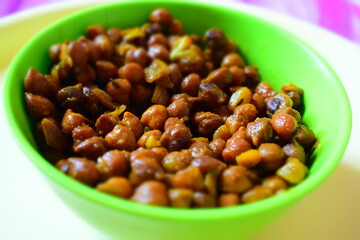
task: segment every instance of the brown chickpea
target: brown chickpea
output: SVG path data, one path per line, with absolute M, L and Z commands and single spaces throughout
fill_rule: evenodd
M 291 98 L 293 102 L 293 106 L 294 108 L 298 108 L 300 106 L 301 102 L 301 98 L 303 94 L 303 89 L 302 89 L 291 83 L 289 84 L 288 84 L 281 86 L 281 90 Z
M 265 102 L 267 110 L 268 111 L 271 113 L 275 113 L 275 111 L 281 108 L 286 107 L 292 107 L 293 103 L 290 97 L 287 95 L 283 93 L 279 93 L 272 97 L 269 97 L 265 99 Z
M 301 102 L 301 97 L 298 92 L 292 91 L 288 91 L 290 92 L 285 92 L 291 99 L 293 103 L 293 108 L 297 109 L 300 106 Z
M 233 111 L 230 110 L 227 105 L 217 105 L 212 108 L 212 112 L 213 112 L 219 115 L 223 118 L 223 119 L 225 122 L 227 118 L 231 115 Z
M 131 162 L 134 162 L 136 160 L 150 158 L 154 159 L 158 164 L 160 164 L 162 163 L 163 155 L 157 152 L 152 150 L 152 149 L 139 148 L 130 153 L 130 158 Z
M 199 157 L 204 155 L 213 156 L 214 156 L 214 154 L 210 148 L 209 145 L 208 141 L 206 138 L 207 142 L 201 141 L 196 141 L 192 143 L 191 144 L 189 148 L 193 157 Z M 192 140 L 193 142 L 193 139 Z
M 95 63 L 96 61 L 100 60 L 101 56 L 101 49 L 96 45 L 94 41 L 89 40 L 85 38 L 82 38 L 80 39 L 85 48 L 88 53 L 89 62 L 91 63 Z
M 144 48 L 140 47 L 139 48 L 133 49 L 128 50 L 125 55 L 125 63 L 130 63 L 132 62 L 137 63 L 143 67 L 143 68 L 147 66 L 150 62 L 150 59 L 147 52 Z
M 143 24 L 141 28 L 141 29 L 145 34 L 146 38 L 149 38 L 151 35 L 159 33 L 162 33 L 162 26 L 160 24 L 156 23 L 152 23 L 146 22 L 148 23 Z
M 226 54 L 223 59 L 221 63 L 221 67 L 228 67 L 235 66 L 243 68 L 245 66 L 245 62 L 243 58 L 238 54 L 233 52 L 229 52 L 231 53 Z
M 157 45 L 161 45 L 165 47 L 168 47 L 168 40 L 166 36 L 164 34 L 160 33 L 156 33 L 156 34 L 151 35 L 147 43 L 149 45 L 147 46 Z
M 169 58 L 170 54 L 168 50 L 165 46 L 157 44 L 153 44 L 155 45 L 151 45 L 148 49 L 148 56 L 152 59 L 159 59 L 165 62 L 169 62 Z
M 190 107 L 188 102 L 182 98 L 174 101 L 167 107 L 167 110 L 170 117 L 174 117 L 181 118 L 188 116 L 190 112 Z
M 194 117 L 194 122 L 198 127 L 198 133 L 204 136 L 209 135 L 214 133 L 216 129 L 224 123 L 223 118 L 218 115 L 211 112 L 197 112 Z
M 131 151 L 135 149 L 136 145 L 135 137 L 133 132 L 128 128 L 119 124 L 117 124 L 112 131 L 107 134 L 106 133 L 105 139 L 109 147 L 121 150 Z
M 242 138 L 246 140 L 249 140 L 246 133 L 246 129 L 245 127 L 241 127 L 234 133 L 233 133 L 232 137 L 235 138 Z M 230 144 L 233 139 L 228 139 L 230 140 L 229 142 Z
M 115 50 L 113 43 L 110 40 L 110 39 L 107 35 L 103 34 L 99 35 L 98 35 L 94 38 L 94 42 L 96 46 L 100 49 L 100 55 L 105 59 L 109 59 L 114 54 Z
M 170 12 L 166 9 L 162 8 L 157 8 L 159 9 L 156 9 L 152 12 L 151 13 L 149 19 L 151 22 L 161 24 L 169 24 L 172 20 L 172 16 Z
M 104 136 L 114 129 L 114 127 L 120 122 L 119 118 L 115 115 L 114 114 L 104 113 L 106 114 L 102 114 L 96 121 L 95 126 L 97 131 L 100 135 Z
M 225 161 L 230 164 L 235 164 L 236 162 L 235 158 L 240 154 L 251 149 L 251 144 L 245 139 L 241 136 L 240 135 L 236 136 L 236 135 L 232 137 L 227 141 L 226 146 L 222 153 L 222 156 Z
M 102 137 L 95 136 L 86 139 L 83 141 L 77 144 L 74 148 L 74 152 L 78 153 L 87 158 L 91 159 L 95 159 L 106 152 L 107 151 L 107 147 L 106 142 Z
M 27 109 L 31 117 L 38 119 L 42 119 L 43 118 L 51 115 L 55 113 L 55 107 L 53 103 L 51 101 L 44 97 L 30 93 L 26 92 L 25 97 Z
M 180 68 L 178 64 L 174 63 L 172 63 L 168 65 L 170 72 L 170 76 L 171 80 L 174 85 L 173 87 L 174 89 L 178 89 L 181 83 L 182 79 L 182 73 Z
M 127 63 L 118 70 L 118 76 L 121 78 L 127 79 L 130 83 L 134 84 L 141 83 L 145 81 L 145 75 L 143 67 L 140 64 L 136 63 Z
M 86 31 L 87 36 L 91 39 L 94 39 L 96 36 L 101 35 L 106 33 L 106 31 L 102 25 L 96 24 L 97 25 L 92 25 L 87 28 Z
M 195 137 L 191 139 L 190 142 L 191 146 L 189 147 L 191 148 L 192 145 L 196 143 L 203 143 L 207 145 L 210 143 L 209 139 L 205 137 Z
M 132 201 L 143 204 L 147 205 L 166 206 L 170 203 L 168 198 L 166 186 L 164 184 L 157 181 L 146 181 L 136 188 L 134 194 L 131 198 Z
M 68 109 L 65 113 L 62 120 L 61 124 L 63 132 L 64 132 L 68 134 L 72 133 L 73 129 L 77 127 L 85 124 L 88 122 L 90 122 L 90 120 L 86 119 L 84 116 L 78 113 L 73 112 L 71 109 Z
M 275 111 L 274 115 L 272 116 L 274 116 L 278 114 L 288 114 L 295 118 L 297 122 L 301 121 L 301 117 L 300 113 L 296 110 L 290 107 L 282 107 Z
M 208 47 L 211 49 L 215 50 L 224 49 L 228 43 L 228 41 L 224 34 L 222 30 L 212 28 L 214 29 L 209 29 L 205 34 L 205 41 Z
M 306 158 L 306 154 L 303 147 L 296 142 L 297 141 L 291 141 L 293 142 L 286 144 L 287 145 L 283 146 L 283 150 L 287 157 L 291 157 L 296 158 L 301 161 L 299 162 L 305 163 Z
M 117 78 L 117 69 L 115 65 L 112 62 L 108 61 L 102 61 L 98 60 L 100 61 L 96 61 L 95 66 L 95 70 L 97 78 L 103 85 L 107 84 L 110 80 Z
M 276 95 L 276 93 L 270 84 L 266 82 L 261 82 L 258 84 L 257 85 L 255 89 L 255 92 L 265 97 L 265 98 L 270 97 L 272 97 Z
M 173 186 L 176 188 L 182 188 L 189 189 L 195 191 L 200 191 L 204 189 L 204 181 L 203 176 L 199 168 L 191 165 L 190 165 L 186 168 L 178 171 L 175 175 L 173 181 Z
M 256 168 L 251 168 L 247 170 L 247 175 L 250 180 L 253 184 L 258 184 L 262 183 L 263 179 L 267 176 L 268 176 L 268 172 L 261 168 L 258 168 L 254 167 Z
M 268 171 L 274 171 L 276 170 L 283 165 L 286 159 L 286 156 L 284 152 L 280 146 L 274 143 L 264 143 L 260 145 L 258 149 L 261 155 L 260 166 L 264 169 Z
M 269 189 L 274 193 L 279 192 L 277 191 L 282 190 L 286 189 L 288 184 L 287 184 L 285 180 L 276 175 L 271 175 L 263 180 L 262 183 L 263 186 Z
M 165 147 L 170 151 L 178 151 L 187 147 L 192 136 L 190 129 L 187 126 L 186 127 L 182 121 L 176 118 L 171 117 L 166 120 L 164 127 L 164 132 L 160 140 L 161 141 L 161 145 Z
M 206 61 L 204 65 L 204 70 L 203 68 L 202 76 L 206 76 L 210 74 L 211 72 L 215 70 L 215 64 L 211 61 Z
M 93 161 L 89 160 L 85 158 L 80 158 L 72 157 L 65 160 L 66 161 L 68 162 L 68 167 L 64 169 L 66 170 L 65 174 L 69 175 L 70 177 L 88 185 L 93 186 L 99 182 L 100 178 L 100 174 L 97 169 L 96 167 L 96 163 Z M 63 169 L 64 171 L 63 164 L 62 166 L 64 160 L 63 160 L 54 165 L 59 169 Z
M 74 42 L 70 42 L 67 46 L 67 53 L 71 59 L 73 67 L 76 66 L 76 67 L 86 65 L 88 62 L 88 53 L 83 45 L 80 41 L 72 41 Z
M 130 82 L 126 79 L 118 78 L 113 80 L 112 80 L 106 84 L 105 89 L 108 94 L 116 101 L 120 103 L 125 103 L 128 101 L 130 94 L 132 88 Z
M 256 85 L 260 82 L 261 78 L 258 71 L 258 68 L 254 66 L 246 66 L 244 69 L 245 76 L 246 82 L 247 85 L 252 86 Z
M 225 148 L 226 144 L 225 140 L 224 140 L 220 138 L 216 138 L 218 139 L 214 139 L 210 142 L 209 147 L 213 152 L 214 154 L 217 158 L 221 158 L 222 154 L 222 152 Z
M 97 159 L 97 164 L 96 166 L 98 170 L 101 174 L 103 178 L 109 178 L 115 176 L 127 176 L 130 170 L 130 164 L 129 159 L 130 155 L 128 152 L 124 151 L 114 150 L 112 150 L 105 153 Z
M 150 101 L 154 91 L 150 88 L 144 85 L 140 84 L 136 84 L 132 86 L 131 96 L 131 101 L 136 104 L 141 105 L 146 104 Z
M 183 35 L 184 33 L 184 28 L 181 22 L 180 21 L 175 19 L 176 20 L 173 20 L 169 23 L 168 28 L 168 33 L 171 35 Z
M 125 112 L 122 119 L 121 124 L 129 128 L 134 134 L 136 140 L 140 138 L 143 134 L 143 127 L 138 117 L 130 112 Z
M 224 170 L 221 176 L 221 186 L 222 190 L 226 193 L 238 193 L 236 194 L 242 193 L 246 191 L 253 185 L 247 176 L 246 172 L 246 168 L 242 166 L 232 166 Z
M 312 130 L 308 128 L 304 125 L 300 125 L 296 134 L 295 133 L 295 138 L 298 143 L 306 150 L 308 150 L 312 148 L 316 142 L 316 139 L 314 134 Z
M 139 185 L 145 181 L 150 180 L 160 180 L 164 179 L 164 172 L 159 163 L 158 162 L 157 157 L 158 157 L 155 153 L 150 150 L 146 151 L 142 150 L 137 150 L 138 152 L 135 157 L 133 153 L 131 153 L 131 162 L 130 160 L 131 167 L 131 171 L 129 175 L 129 179 L 132 184 L 137 186 L 138 185 Z M 148 154 L 152 152 L 152 155 Z
M 96 188 L 96 190 L 109 194 L 122 198 L 130 198 L 133 193 L 133 188 L 131 184 L 127 178 L 121 177 L 110 177 L 106 182 L 99 184 Z
M 62 45 L 63 44 L 59 43 L 57 44 L 51 45 L 49 49 L 49 55 L 52 61 L 53 62 L 55 63 L 59 61 L 60 59 L 60 57 Z
M 200 74 L 204 66 L 205 62 L 205 61 L 201 53 L 200 52 L 200 48 L 198 51 L 194 51 L 198 53 L 197 54 L 192 56 L 181 58 L 180 59 L 177 63 L 178 63 L 181 70 L 183 74 L 188 74 L 195 73 Z
M 166 156 L 170 153 L 169 152 L 166 148 L 162 147 L 154 147 L 150 149 L 152 151 L 158 155 L 161 160 Z
M 271 120 L 268 118 L 258 118 L 253 122 L 251 122 L 247 125 L 246 130 L 248 138 L 249 138 L 254 146 L 258 147 L 263 143 L 270 142 L 273 140 L 274 136 L 273 127 L 272 129 Z
M 242 116 L 246 119 L 247 123 L 253 121 L 257 117 L 258 113 L 257 109 L 256 108 L 253 104 L 247 103 L 246 104 L 242 104 L 236 107 L 234 110 L 233 114 L 236 116 Z
M 79 126 L 74 128 L 72 132 L 72 136 L 74 140 L 74 145 L 77 143 L 79 143 L 89 138 L 93 137 L 98 136 L 97 132 L 92 128 L 86 125 L 82 125 L 84 126 Z
M 188 94 L 184 93 L 178 93 L 180 94 L 176 94 L 171 97 L 170 101 L 171 103 L 178 99 L 185 99 L 183 100 L 188 101 L 190 100 L 190 96 Z
M 163 130 L 165 122 L 168 118 L 169 115 L 168 114 L 166 107 L 162 105 L 154 105 L 150 107 L 142 114 L 141 121 L 141 123 L 146 126 L 148 126 L 153 129 Z
M 198 167 L 201 172 L 204 176 L 209 172 L 214 172 L 212 171 L 219 172 L 220 172 L 226 169 L 227 165 L 221 161 L 217 159 L 207 155 L 204 155 L 197 157 L 192 160 L 191 163 L 192 166 Z
M 266 115 L 266 108 L 265 101 L 265 97 L 257 93 L 254 93 L 250 102 L 252 104 L 257 108 L 259 115 L 259 117 L 262 117 Z
M 195 191 L 193 200 L 195 208 L 211 208 L 216 206 L 216 201 L 214 197 L 209 194 L 202 192 L 196 192 Z
M 277 114 L 275 115 L 274 115 L 271 121 L 272 126 L 274 130 L 281 138 L 289 140 L 293 135 L 297 129 L 298 128 L 298 124 L 295 118 L 288 114 Z
M 220 68 L 215 70 L 210 73 L 205 80 L 201 81 L 204 83 L 212 83 L 216 84 L 219 88 L 223 89 L 229 85 L 231 85 L 230 84 L 232 80 L 232 74 L 228 67 L 222 67 Z
M 231 115 L 226 119 L 225 124 L 229 130 L 230 134 L 232 134 L 236 132 L 240 127 L 245 126 L 246 126 L 247 122 L 247 120 L 241 115 L 239 116 L 235 115 Z
M 203 101 L 205 105 L 205 106 L 212 107 L 215 105 L 224 103 L 225 102 L 227 97 L 226 95 L 216 84 L 212 83 L 201 83 L 199 86 L 199 91 L 198 95 L 199 99 Z
M 193 73 L 191 74 L 190 74 L 183 79 L 181 83 L 181 87 L 180 87 L 182 92 L 194 97 L 198 95 L 199 88 L 201 81 L 200 75 Z
M 238 67 L 239 66 L 230 66 L 229 69 L 232 75 L 231 82 L 231 86 L 240 86 L 245 84 L 245 74 L 243 69 Z
M 238 205 L 240 202 L 240 198 L 237 194 L 231 193 L 226 193 L 228 194 L 223 194 L 219 196 L 218 203 L 219 206 L 222 207 L 229 207 Z
M 194 192 L 188 189 L 176 188 L 172 188 L 174 189 L 169 189 L 168 194 L 169 194 L 170 204 L 172 207 L 179 208 L 190 208 L 193 201 L 194 193 Z
M 202 39 L 200 35 L 196 34 L 190 34 L 190 36 L 192 40 L 193 43 L 197 45 L 201 45 L 202 41 Z
M 53 96 L 59 89 L 59 83 L 56 78 L 46 75 L 39 73 L 38 73 L 32 66 L 28 71 L 26 76 L 24 80 L 24 85 L 25 91 L 34 94 L 49 98 Z
M 120 42 L 122 39 L 121 30 L 119 28 L 115 27 L 112 27 L 108 29 L 107 32 L 106 32 L 109 37 L 110 41 L 116 44 L 120 43 Z
M 256 186 L 251 189 L 243 194 L 241 200 L 245 203 L 249 203 L 258 201 L 262 199 L 270 197 L 270 196 L 274 194 L 272 192 L 269 188 L 262 186 Z
M 96 75 L 95 71 L 90 65 L 86 64 L 87 65 L 77 65 L 73 67 L 72 76 L 76 83 L 89 84 L 93 83 L 96 79 Z
M 162 161 L 162 165 L 165 170 L 166 171 L 170 173 L 175 173 L 187 167 L 191 162 L 193 158 L 190 152 L 191 151 L 182 150 L 184 151 L 175 151 L 170 153 L 164 157 Z
M 86 99 L 85 94 L 84 96 L 82 84 L 75 84 L 77 85 L 65 87 L 59 90 L 56 95 L 56 99 L 57 103 L 64 107 L 62 108 L 68 109 L 72 109 L 73 111 L 80 112 L 84 103 Z

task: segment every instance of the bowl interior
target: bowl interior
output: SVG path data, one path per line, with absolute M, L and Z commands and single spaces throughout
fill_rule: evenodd
M 19 53 L 10 66 L 6 78 L 4 88 L 5 107 L 10 128 L 20 147 L 39 169 L 52 180 L 85 197 L 117 209 L 142 214 L 160 216 L 167 213 L 162 217 L 192 219 L 197 218 L 201 219 L 225 216 L 231 214 L 252 214 L 273 207 L 280 207 L 294 201 L 320 184 L 331 172 L 336 166 L 344 152 L 349 138 L 351 127 L 351 112 L 349 102 L 342 84 L 326 62 L 307 46 L 295 37 L 281 29 L 264 21 L 240 11 L 209 4 L 181 1 L 128 1 L 96 7 L 68 17 L 50 26 L 33 38 Z M 227 36 L 238 44 L 239 49 L 246 59 L 249 65 L 255 65 L 259 67 L 262 80 L 268 82 L 278 90 L 281 85 L 291 82 L 304 89 L 304 104 L 303 119 L 306 125 L 313 129 L 319 141 L 319 145 L 311 157 L 315 160 L 310 169 L 308 178 L 302 183 L 286 193 L 252 204 L 236 207 L 232 209 L 216 209 L 196 211 L 190 210 L 179 210 L 142 206 L 97 192 L 65 176 L 44 160 L 38 152 L 32 135 L 33 121 L 27 116 L 24 103 L 23 80 L 29 67 L 34 66 L 39 72 L 47 73 L 50 66 L 48 51 L 50 45 L 68 39 L 73 40 L 84 34 L 86 27 L 92 24 L 101 24 L 107 27 L 116 26 L 123 28 L 142 25 L 147 19 L 150 12 L 155 8 L 161 6 L 166 7 L 172 12 L 174 17 L 182 21 L 187 33 L 196 33 L 202 36 L 207 29 L 215 27 L 223 29 Z

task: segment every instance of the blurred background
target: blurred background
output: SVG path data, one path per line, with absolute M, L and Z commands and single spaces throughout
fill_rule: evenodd
M 312 23 L 328 30 L 360 45 L 360 0 L 277 0 L 224 0 L 222 1 L 241 2 L 283 13 Z M 30 9 L 39 6 L 56 2 L 75 1 L 73 0 L 1 0 L 0 9 L 0 19 L 22 11 Z

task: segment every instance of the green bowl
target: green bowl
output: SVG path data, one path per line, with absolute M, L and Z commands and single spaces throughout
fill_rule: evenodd
M 241 11 L 205 3 L 181 1 L 144 1 L 127 1 L 100 6 L 86 10 L 65 18 L 48 27 L 28 42 L 18 54 L 9 68 L 5 79 L 4 92 L 5 105 L 8 123 L 14 137 L 24 153 L 46 177 L 51 186 L 73 211 L 99 230 L 115 238 L 128 239 L 180 240 L 189 239 L 243 239 L 255 233 L 282 214 L 300 199 L 320 185 L 337 166 L 347 146 L 351 129 L 351 110 L 347 95 L 340 81 L 327 63 L 316 53 L 300 40 L 278 27 L 256 17 Z M 98 192 L 68 177 L 56 169 L 41 156 L 35 143 L 32 131 L 33 125 L 25 110 L 23 80 L 29 67 L 33 65 L 39 72 L 47 72 L 49 65 L 48 49 L 50 45 L 69 39 L 75 39 L 83 34 L 87 26 L 93 24 L 102 24 L 106 27 L 115 26 L 122 28 L 144 24 L 151 10 L 160 6 L 168 8 L 176 18 L 183 21 L 187 33 L 197 33 L 201 35 L 209 28 L 215 27 L 223 29 L 229 38 L 235 40 L 249 64 L 258 66 L 263 80 L 270 83 L 278 90 L 281 85 L 291 82 L 305 89 L 303 120 L 315 133 L 319 140 L 319 145 L 312 155 L 312 164 L 309 171 L 309 175 L 303 182 L 284 193 L 255 203 L 230 208 L 214 209 L 190 209 L 184 210 L 141 205 Z

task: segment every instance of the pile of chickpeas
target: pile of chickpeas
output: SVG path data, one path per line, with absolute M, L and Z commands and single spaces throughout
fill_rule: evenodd
M 313 132 L 303 124 L 298 110 L 301 105 L 303 90 L 293 84 L 282 85 L 280 92 L 276 92 L 267 82 L 261 82 L 257 66 L 247 66 L 234 41 L 228 39 L 221 29 L 209 29 L 202 37 L 196 34 L 185 35 L 182 22 L 173 18 L 170 12 L 162 7 L 151 12 L 148 22 L 141 26 L 123 29 L 116 27 L 105 28 L 99 24 L 87 27 L 85 36 L 55 44 L 49 48 L 51 67 L 49 74 L 38 73 L 34 68 L 30 68 L 24 80 L 25 98 L 28 112 L 37 122 L 34 130 L 35 138 L 44 157 L 63 173 L 99 191 L 142 204 L 186 208 L 200 208 L 225 207 L 254 202 L 280 193 L 304 180 L 308 171 L 306 162 L 315 146 L 316 140 Z

